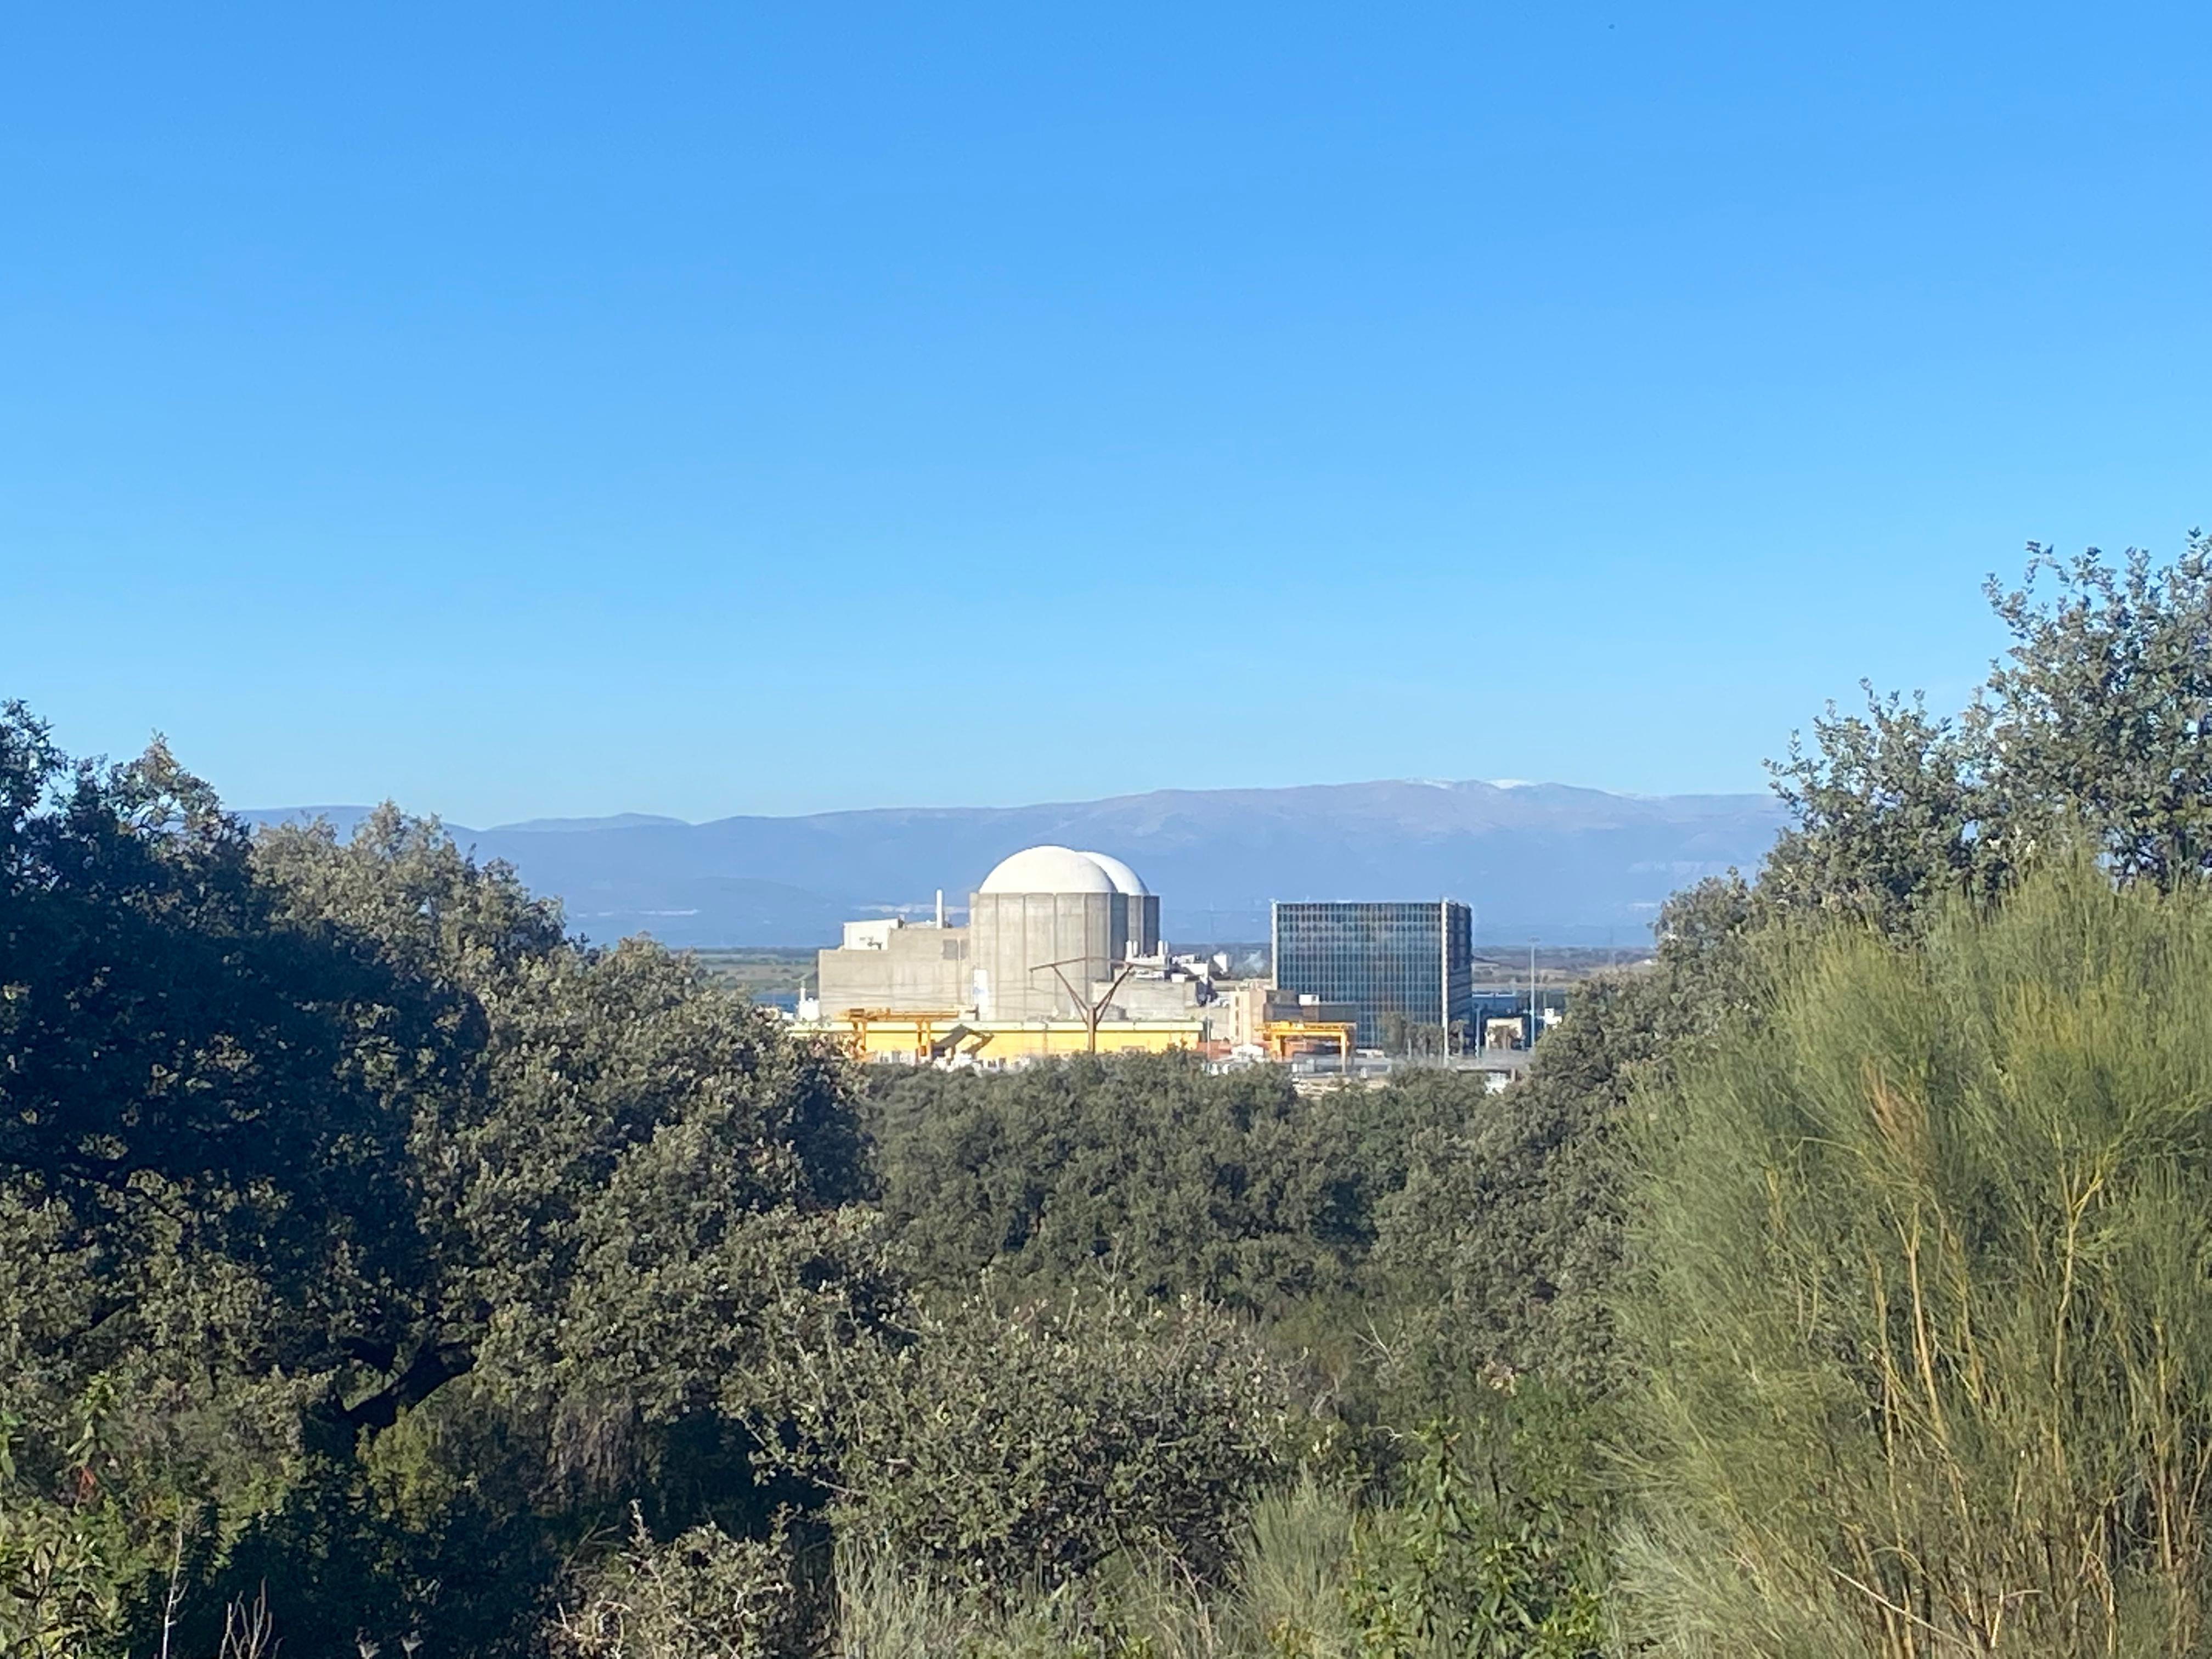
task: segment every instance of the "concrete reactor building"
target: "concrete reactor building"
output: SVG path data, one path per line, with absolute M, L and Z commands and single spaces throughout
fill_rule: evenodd
M 1159 902 L 1126 863 L 1109 856 L 1046 844 L 1020 851 L 994 866 L 970 897 L 968 929 L 973 961 L 972 1001 L 982 1018 L 1082 1018 L 1096 1000 L 1096 987 L 1109 983 L 1131 966 L 1155 958 L 1160 951 Z

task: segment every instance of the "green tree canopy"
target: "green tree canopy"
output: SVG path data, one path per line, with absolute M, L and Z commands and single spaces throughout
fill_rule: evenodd
M 1471 1092 L 1391 1089 L 1299 1097 L 1279 1067 L 1212 1075 L 1188 1056 L 1089 1058 L 1010 1073 L 910 1073 L 879 1085 L 867 1110 L 878 1149 L 886 1223 L 924 1283 L 964 1288 L 987 1266 L 1006 1290 L 1028 1294 L 1110 1276 L 1155 1297 L 1194 1294 L 1256 1312 L 1352 1288 L 1375 1235 L 1376 1205 L 1406 1180 L 1416 1128 L 1461 1121 Z
M 2094 850 L 2117 878 L 2170 886 L 2212 868 L 2212 537 L 2192 530 L 2179 556 L 2162 568 L 2137 549 L 2110 560 L 2094 548 L 2068 562 L 2033 543 L 2026 581 L 2008 591 L 1992 579 L 1987 594 L 2012 643 L 1968 708 L 1954 719 L 1930 716 L 1921 700 L 1869 695 L 1864 716 L 1828 713 L 1814 722 L 1812 747 L 1796 744 L 1774 769 L 1777 788 L 1797 821 L 1768 857 L 1759 884 L 1763 898 L 1790 908 L 1844 908 L 1897 927 L 1949 892 L 1991 893 L 2018 872 L 2079 842 Z
M 708 988 L 690 965 L 644 942 L 587 951 L 501 866 L 471 861 L 434 825 L 382 811 L 343 845 L 323 827 L 250 836 L 160 747 L 121 767 L 66 763 L 40 725 L 14 704 L 0 715 L 0 1405 L 9 1514 L 67 1540 L 122 1597 L 96 1620 L 121 1636 L 158 1579 L 182 1570 L 185 1632 L 208 1648 L 224 1589 L 275 1566 L 288 1642 L 311 1651 L 408 1620 L 436 1652 L 494 1652 L 527 1638 L 532 1595 L 575 1539 L 641 1494 L 656 1525 L 762 1528 L 777 1498 L 751 1479 L 749 1425 L 780 1419 L 761 1385 L 798 1347 L 840 1342 L 878 1323 L 889 1296 L 863 1208 L 864 1152 L 839 1057 L 789 1039 L 770 1017 Z

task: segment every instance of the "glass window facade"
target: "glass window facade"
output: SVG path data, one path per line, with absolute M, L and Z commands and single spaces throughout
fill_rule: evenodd
M 1352 1006 L 1357 1011 L 1357 1042 L 1364 1048 L 1383 1043 L 1386 1017 L 1396 1013 L 1411 1024 L 1445 1027 L 1472 1017 L 1472 916 L 1468 905 L 1447 900 L 1425 902 L 1278 902 L 1273 907 L 1272 946 L 1275 984 L 1282 989 Z

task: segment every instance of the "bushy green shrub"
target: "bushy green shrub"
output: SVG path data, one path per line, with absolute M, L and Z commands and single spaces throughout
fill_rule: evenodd
M 1353 1505 L 1342 1495 L 1306 1480 L 1260 1497 L 1238 1540 L 1235 1568 L 1226 1582 L 1206 1583 L 1171 1557 L 1141 1549 L 1116 1553 L 1085 1579 L 1004 1586 L 994 1597 L 962 1590 L 929 1569 L 847 1536 L 838 1548 L 839 1616 L 834 1649 L 842 1659 L 1355 1659 L 1356 1643 L 1344 1595 L 1353 1527 Z
M 975 1591 L 1006 1590 L 1077 1577 L 1121 1548 L 1156 1548 L 1207 1574 L 1229 1560 L 1243 1507 L 1277 1469 L 1290 1419 L 1285 1377 L 1267 1353 L 1234 1320 L 1197 1304 L 1145 1308 L 1107 1294 L 1000 1311 L 984 1297 L 970 1297 L 941 1314 L 921 1313 L 904 1341 L 870 1340 L 827 1356 L 798 1421 L 805 1443 L 788 1455 L 798 1471 L 816 1475 L 837 1495 L 830 1510 L 840 1534 Z
M 72 1659 L 118 1636 L 125 1613 L 122 1588 L 131 1578 L 118 1555 L 116 1529 L 109 1516 L 82 1513 L 72 1506 L 25 1490 L 16 1480 L 4 1441 L 0 1439 L 0 1653 L 10 1659 Z
M 1358 1523 L 1355 1504 L 1342 1492 L 1323 1484 L 1308 1469 L 1297 1482 L 1266 1494 L 1254 1504 L 1249 1516 L 1236 1577 L 1238 1601 L 1247 1631 L 1257 1638 L 1258 1650 L 1296 1659 L 1334 1659 L 1351 1654 L 1357 1641 L 1346 1590 Z
M 1657 1653 L 1814 1656 L 2179 1654 L 2202 1650 L 2212 1575 L 2203 1495 L 2212 1487 L 2212 901 L 2201 890 L 2114 890 L 2105 870 L 2085 863 L 2027 881 L 1992 915 L 1957 904 L 1936 913 L 1919 945 L 1836 930 L 1772 947 L 1773 1006 L 1651 1105 L 1624 1329 L 1649 1380 L 1637 1397 L 1638 1519 L 1626 1558 L 1632 1629 Z
M 691 1528 L 665 1542 L 654 1541 L 641 1513 L 634 1510 L 629 1547 L 580 1577 L 571 1606 L 563 1609 L 547 1632 L 550 1659 L 794 1659 L 812 1649 L 821 1620 L 817 1592 L 799 1570 L 790 1540 L 781 1526 L 764 1540 L 732 1540 L 711 1524 Z
M 1471 1474 L 1455 1432 L 1440 1426 L 1424 1436 L 1424 1455 L 1413 1469 L 1403 1503 L 1364 1519 L 1344 1599 L 1362 1653 L 1394 1659 L 1596 1659 L 1603 1633 L 1601 1589 L 1604 1571 L 1599 1540 L 1589 1532 L 1587 1514 L 1556 1499 L 1540 1478 L 1534 1489 Z
M 1598 1556 L 1579 1518 L 1487 1486 L 1444 1433 L 1429 1437 L 1419 1482 L 1399 1504 L 1369 1509 L 1309 1475 L 1253 1502 L 1230 1571 L 1211 1583 L 1157 1550 L 1120 1550 L 1080 1579 L 1001 1584 L 994 1596 L 951 1583 L 930 1564 L 902 1558 L 848 1533 L 838 1547 L 840 1612 L 835 1651 L 848 1659 L 1591 1659 L 1599 1651 Z
M 1375 1234 L 1378 1204 L 1406 1181 L 1419 1132 L 1456 1132 L 1482 1100 L 1480 1081 L 1433 1073 L 1409 1085 L 1300 1097 L 1279 1067 L 1211 1075 L 1188 1054 L 1079 1059 L 1004 1073 L 908 1073 L 872 1079 L 866 1120 L 875 1139 L 885 1220 L 921 1283 L 963 1293 L 985 1268 L 1010 1296 L 1037 1296 L 1107 1276 L 1151 1297 L 1194 1296 L 1270 1316 L 1302 1300 L 1355 1291 Z

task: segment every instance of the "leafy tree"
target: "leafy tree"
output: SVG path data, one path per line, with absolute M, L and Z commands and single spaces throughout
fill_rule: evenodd
M 1188 1056 L 1085 1058 L 1009 1073 L 915 1073 L 879 1085 L 869 1108 L 891 1235 L 923 1282 L 963 1291 L 985 1267 L 1015 1293 L 1097 1281 L 1103 1273 L 1155 1297 L 1193 1294 L 1260 1312 L 1352 1288 L 1373 1237 L 1376 1204 L 1407 1178 L 1410 1138 L 1418 1124 L 1458 1121 L 1467 1094 L 1393 1089 L 1300 1097 L 1277 1067 L 1211 1075 Z
M 0 1419 L 9 1425 L 9 1508 L 25 1521 L 62 1504 L 75 1537 L 94 1547 L 113 1620 L 127 1618 L 129 1595 L 172 1562 L 177 1531 L 222 1548 L 281 1494 L 318 1439 L 344 1427 L 343 1384 L 357 1348 L 393 1343 L 416 1315 L 426 1248 L 408 1148 L 411 1094 L 449 1086 L 461 1059 L 441 1036 L 455 1012 L 431 988 L 398 981 L 365 951 L 319 950 L 278 924 L 275 898 L 254 878 L 248 839 L 158 742 L 142 759 L 114 768 L 69 764 L 20 704 L 0 712 Z
M 1109 1294 L 999 1310 L 985 1297 L 968 1297 L 942 1312 L 916 1311 L 905 1340 L 871 1340 L 814 1361 L 814 1385 L 791 1391 L 812 1404 L 798 1419 L 804 1437 L 787 1455 L 838 1494 L 832 1511 L 842 1534 L 966 1591 L 995 1596 L 1080 1577 L 1119 1549 L 1159 1550 L 1204 1573 L 1218 1573 L 1230 1559 L 1244 1506 L 1280 1466 L 1289 1422 L 1286 1377 L 1237 1323 L 1200 1305 L 1143 1306 Z
M 210 1650 L 229 1595 L 266 1576 L 285 1639 L 303 1651 L 337 1650 L 362 1627 L 420 1638 L 426 1653 L 524 1651 L 560 1559 L 636 1495 L 653 1526 L 757 1534 L 788 1493 L 754 1479 L 750 1424 L 778 1419 L 761 1387 L 795 1346 L 841 1343 L 878 1322 L 891 1288 L 878 1266 L 843 1061 L 786 1038 L 771 1018 L 707 988 L 690 966 L 644 943 L 586 951 L 501 866 L 475 865 L 434 826 L 380 812 L 345 846 L 323 830 L 250 837 L 161 747 L 119 768 L 68 764 L 25 710 L 12 705 L 0 720 L 0 1420 L 9 1425 L 0 1503 L 10 1539 L 46 1538 L 98 1580 L 94 1638 L 121 1640 L 173 1612 L 179 1643 Z
M 2014 863 L 2073 833 L 2084 834 L 2118 878 L 2170 886 L 2212 869 L 2212 538 L 2192 530 L 2181 556 L 2162 569 L 2139 549 L 2109 562 L 2094 549 L 2065 562 L 2036 544 L 2024 586 L 2005 592 L 1992 580 L 1988 595 L 2014 643 L 1990 678 L 1974 730 L 1989 776 L 1993 817 L 2002 827 Z M 2039 600 L 2037 583 L 2046 577 L 2057 591 Z
M 1921 698 L 1880 697 L 1869 684 L 1865 715 L 1840 715 L 1832 706 L 1814 722 L 1814 749 L 1808 751 L 1793 737 L 1787 762 L 1771 766 L 1777 793 L 1796 822 L 1778 839 L 1760 873 L 1760 896 L 1771 903 L 1799 909 L 1846 909 L 1891 927 L 1905 927 L 1929 901 L 1959 890 L 1984 890 L 2002 872 L 1986 831 L 1990 813 L 1980 726 L 1929 716 Z
M 385 958 L 447 982 L 480 1012 L 485 1025 L 469 1087 L 430 1103 L 416 1125 L 416 1152 L 433 1176 L 430 1206 L 442 1220 L 434 1335 L 448 1353 L 426 1381 L 481 1364 L 487 1384 L 555 1412 L 596 1413 L 617 1400 L 652 1426 L 711 1407 L 760 1358 L 759 1344 L 775 1322 L 865 1319 L 877 1287 L 836 1270 L 866 1225 L 839 1209 L 862 1195 L 860 1139 L 843 1093 L 842 1064 L 825 1050 L 788 1042 L 769 1016 L 706 990 L 691 966 L 641 939 L 604 951 L 581 951 L 560 939 L 556 911 L 528 897 L 503 866 L 476 866 L 434 828 L 384 811 L 367 821 L 348 847 L 317 831 L 279 831 L 259 853 L 298 926 L 374 941 Z M 850 1286 L 859 1301 L 783 1304 L 795 1287 Z M 380 1403 L 380 1415 L 408 1403 L 417 1387 Z
M 2112 562 L 2094 548 L 2066 562 L 2033 543 L 2026 582 L 2008 592 L 1992 579 L 1986 592 L 2013 644 L 1959 719 L 1931 718 L 1921 701 L 1869 696 L 1865 717 L 1828 714 L 1815 722 L 1810 751 L 1794 742 L 1788 759 L 1773 769 L 1778 792 L 1798 821 L 1778 842 L 1761 874 L 1761 898 L 1789 909 L 1850 910 L 1895 930 L 1951 892 L 1986 895 L 2077 841 L 2096 851 L 2116 878 L 2171 886 L 2212 867 L 2212 537 L 2191 531 L 2182 555 L 2162 568 L 2136 549 Z
M 1544 1036 L 1523 1079 L 1498 1096 L 1466 1074 L 1415 1073 L 1398 1087 L 1457 1096 L 1458 1110 L 1431 1113 L 1406 1152 L 1407 1180 L 1377 1205 L 1377 1237 L 1367 1277 L 1370 1303 L 1401 1311 L 1401 1377 L 1381 1379 L 1414 1392 L 1406 1413 L 1467 1407 L 1467 1388 L 1491 1365 L 1536 1373 L 1583 1389 L 1602 1386 L 1609 1371 L 1611 1291 L 1620 1260 L 1623 1203 L 1618 1141 L 1643 1091 L 1664 1077 L 1684 1048 L 1749 1013 L 1753 1006 L 1746 941 L 1753 917 L 1752 896 L 1741 882 L 1711 880 L 1676 896 L 1662 915 L 1656 960 L 1647 970 L 1594 977 L 1577 992 L 1572 1018 Z

